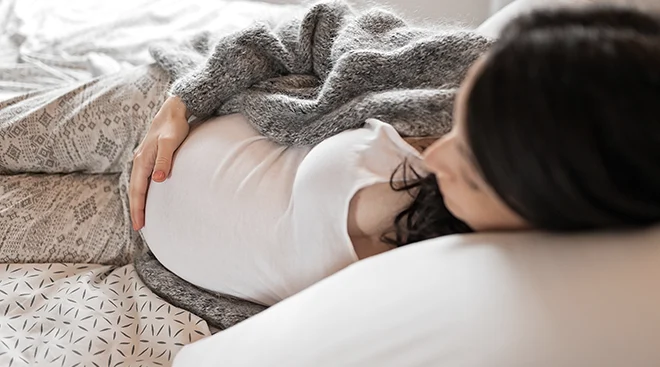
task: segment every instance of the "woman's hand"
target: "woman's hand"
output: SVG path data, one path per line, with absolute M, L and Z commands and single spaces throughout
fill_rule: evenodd
M 175 96 L 167 99 L 156 115 L 145 137 L 135 151 L 129 189 L 129 198 L 131 218 L 134 230 L 139 230 L 144 226 L 146 194 L 148 189 L 150 176 L 155 182 L 163 182 L 169 176 L 174 153 L 182 143 L 189 133 L 188 115 L 185 105 L 180 98 Z

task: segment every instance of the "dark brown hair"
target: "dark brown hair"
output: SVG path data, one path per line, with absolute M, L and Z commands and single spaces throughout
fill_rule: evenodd
M 408 191 L 413 198 L 412 203 L 395 217 L 394 230 L 382 236 L 381 240 L 391 245 L 400 246 L 428 239 L 451 234 L 472 232 L 469 226 L 452 215 L 446 207 L 435 176 L 431 174 L 423 177 L 410 165 L 405 162 L 397 169 L 403 170 L 402 174 L 404 181 L 400 182 L 395 181 L 394 178 L 397 172 L 395 171 L 390 180 L 390 187 L 396 191 Z
M 489 53 L 467 99 L 466 120 L 467 141 L 478 169 L 485 180 L 507 205 L 537 228 L 547 230 L 576 230 L 646 226 L 660 222 L 660 19 L 626 8 L 596 7 L 577 10 L 537 11 L 520 17 L 509 24 Z M 412 171 L 411 180 L 397 187 L 392 180 L 392 189 L 409 191 L 415 196 L 413 203 L 395 218 L 394 233 L 387 242 L 399 246 L 446 234 L 468 232 L 469 228 L 451 215 L 445 207 L 433 176 L 421 177 Z

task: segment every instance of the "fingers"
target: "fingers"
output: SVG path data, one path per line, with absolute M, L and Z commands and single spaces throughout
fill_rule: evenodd
M 174 153 L 178 146 L 172 139 L 165 137 L 160 137 L 158 140 L 158 146 L 157 155 L 155 160 L 155 164 L 151 175 L 153 180 L 157 182 L 162 182 L 170 175 L 171 165 Z
M 144 151 L 140 150 L 135 154 L 131 175 L 129 190 L 129 203 L 131 219 L 134 230 L 139 230 L 144 226 L 146 195 L 149 183 L 149 178 L 152 171 L 154 159 L 153 154 L 145 154 Z
M 163 115 L 160 110 L 154 118 L 150 128 L 135 154 L 132 168 L 129 191 L 129 201 L 131 220 L 135 230 L 141 229 L 145 223 L 145 213 L 146 199 L 151 177 L 154 181 L 162 182 L 169 176 L 174 153 L 187 135 L 189 130 L 188 122 L 183 116 L 179 119 L 170 119 L 167 114 Z

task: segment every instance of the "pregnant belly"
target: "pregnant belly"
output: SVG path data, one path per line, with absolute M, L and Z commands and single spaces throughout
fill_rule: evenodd
M 171 175 L 164 183 L 151 183 L 147 197 L 143 235 L 150 249 L 163 265 L 182 278 L 200 287 L 266 304 L 272 304 L 280 299 L 282 290 L 268 281 L 274 270 L 270 261 L 280 242 L 290 235 L 286 219 L 289 213 L 291 191 L 297 168 L 309 150 L 302 148 L 288 148 L 280 146 L 259 135 L 240 114 L 213 118 L 194 128 L 175 155 Z

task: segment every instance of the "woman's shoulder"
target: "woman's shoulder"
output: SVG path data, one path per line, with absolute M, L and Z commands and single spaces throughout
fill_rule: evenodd
M 420 152 L 398 134 L 395 128 L 387 122 L 374 118 L 370 118 L 365 121 L 364 125 L 360 128 L 343 131 L 325 140 L 314 148 L 322 150 L 329 149 L 336 152 L 340 150 L 351 151 L 356 151 L 363 153 L 376 152 L 380 154 L 387 152 L 408 156 L 421 159 Z
M 312 148 L 300 167 L 300 173 L 307 173 L 312 176 L 332 177 L 336 180 L 367 180 L 388 181 L 399 166 L 405 162 L 418 166 L 415 162 L 421 162 L 421 154 L 401 137 L 392 126 L 380 120 L 369 118 L 361 128 L 344 131 L 329 138 Z
M 394 127 L 388 123 L 374 118 L 366 119 L 365 128 L 369 130 L 377 137 L 391 145 L 395 148 L 406 154 L 411 156 L 413 158 L 421 159 L 421 155 L 419 150 L 415 148 L 415 145 L 411 143 L 420 139 L 422 139 L 426 142 L 429 138 L 415 138 L 411 140 L 401 137 Z

